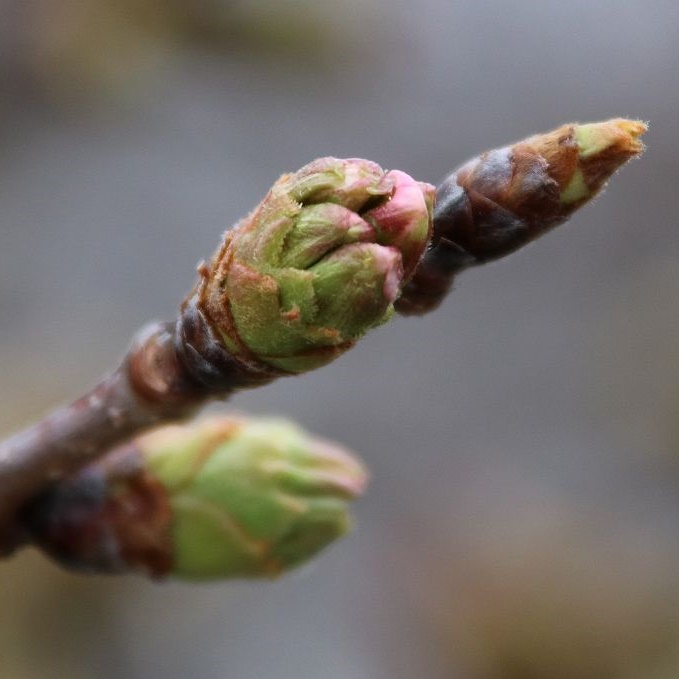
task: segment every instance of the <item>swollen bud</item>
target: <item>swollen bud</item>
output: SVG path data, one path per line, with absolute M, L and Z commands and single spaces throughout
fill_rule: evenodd
M 360 463 L 347 452 L 334 445 L 313 438 L 285 420 L 218 417 L 183 426 L 169 426 L 154 431 L 113 452 L 46 492 L 28 508 L 23 519 L 34 543 L 64 565 L 79 570 L 95 572 L 141 572 L 154 577 L 173 576 L 197 580 L 236 577 L 273 577 L 306 561 L 350 529 L 348 505 L 366 486 L 366 472 Z
M 434 189 L 399 171 L 386 172 L 370 160 L 323 158 L 279 179 L 255 211 L 231 231 L 205 271 L 196 293 L 196 305 L 229 353 L 244 364 L 264 367 L 282 373 L 300 373 L 326 364 L 351 347 L 367 331 L 388 319 L 403 285 L 411 278 L 430 237 Z

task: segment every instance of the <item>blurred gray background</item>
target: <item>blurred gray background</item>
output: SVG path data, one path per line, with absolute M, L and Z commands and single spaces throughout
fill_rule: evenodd
M 0 0 L 0 429 L 7 434 L 93 384 L 121 356 L 134 332 L 149 319 L 171 318 L 194 279 L 195 264 L 215 249 L 222 231 L 251 209 L 279 175 L 321 155 L 362 156 L 434 183 L 473 154 L 564 123 L 627 116 L 650 120 L 647 154 L 622 172 L 604 196 L 556 233 L 507 260 L 465 274 L 441 310 L 422 319 L 399 319 L 374 332 L 352 352 L 324 370 L 240 395 L 219 407 L 290 416 L 317 434 L 342 441 L 361 454 L 372 470 L 372 487 L 356 508 L 357 531 L 309 567 L 274 583 L 154 584 L 139 578 L 91 578 L 64 573 L 30 550 L 2 566 L 0 577 L 0 674 L 11 679 L 148 679 L 670 679 L 679 676 L 679 236 L 676 205 L 679 179 L 679 7 L 675 0 L 520 2 L 351 0 L 347 2 L 190 0 Z

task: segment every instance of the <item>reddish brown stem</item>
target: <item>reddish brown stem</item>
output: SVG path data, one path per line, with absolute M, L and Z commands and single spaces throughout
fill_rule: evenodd
M 0 554 L 12 552 L 23 540 L 15 520 L 17 513 L 26 502 L 50 484 L 55 482 L 140 432 L 163 422 L 180 420 L 190 416 L 209 399 L 224 398 L 237 389 L 259 385 L 271 380 L 275 375 L 235 361 L 221 346 L 197 306 L 197 295 L 193 295 L 184 305 L 177 324 L 157 324 L 148 327 L 141 332 L 119 367 L 107 376 L 88 393 L 71 404 L 55 411 L 36 424 L 0 443 Z

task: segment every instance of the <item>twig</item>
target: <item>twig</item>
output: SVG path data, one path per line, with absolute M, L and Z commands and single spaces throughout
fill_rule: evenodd
M 257 355 L 235 331 L 229 299 L 224 304 L 225 261 L 229 267 L 243 235 L 252 235 L 252 221 L 269 214 L 266 201 L 281 201 L 276 187 L 290 191 L 291 181 L 304 182 L 304 199 L 314 208 L 320 200 L 318 185 L 308 187 L 310 174 L 329 160 L 314 162 L 296 174 L 283 177 L 248 221 L 227 237 L 210 266 L 201 266 L 199 285 L 183 306 L 176 324 L 158 324 L 141 331 L 121 365 L 86 395 L 0 445 L 0 553 L 9 554 L 26 539 L 16 519 L 21 507 L 41 491 L 114 447 L 154 425 L 186 418 L 211 399 L 225 398 L 236 390 L 263 385 L 279 376 L 301 372 L 327 362 L 354 344 L 355 339 L 377 322 L 394 298 L 380 300 L 371 317 L 355 334 L 333 337 L 331 343 L 303 356 L 303 368 L 288 368 L 288 363 Z M 645 128 L 642 123 L 617 120 L 591 125 L 569 125 L 514 145 L 483 154 L 449 176 L 438 188 L 430 245 L 395 305 L 400 314 L 424 313 L 439 305 L 459 271 L 509 254 L 562 222 L 598 192 L 613 171 L 644 148 L 638 140 Z M 403 246 L 412 233 L 393 231 L 397 218 L 383 225 L 375 237 L 391 251 L 399 247 L 405 263 L 414 253 Z M 397 206 L 395 191 L 402 174 L 394 174 L 379 190 Z M 376 215 L 374 197 L 358 211 L 360 219 L 372 224 L 371 215 Z M 364 258 L 371 246 L 360 243 L 346 247 Z M 380 272 L 381 290 L 387 288 L 391 263 Z M 326 201 L 338 198 L 326 185 L 320 190 Z M 301 355 L 295 353 L 293 365 L 298 367 Z M 214 311 L 216 297 L 222 311 Z M 426 197 L 427 185 L 418 185 Z
M 142 330 L 119 367 L 107 376 L 88 393 L 69 405 L 55 411 L 37 423 L 0 444 L 0 554 L 12 551 L 23 539 L 14 518 L 18 509 L 29 499 L 48 485 L 56 482 L 108 450 L 150 427 L 166 422 L 187 419 L 209 400 L 226 397 L 238 389 L 260 385 L 273 379 L 273 374 L 235 361 L 221 346 L 195 306 L 195 297 L 185 304 L 177 324 L 156 324 Z

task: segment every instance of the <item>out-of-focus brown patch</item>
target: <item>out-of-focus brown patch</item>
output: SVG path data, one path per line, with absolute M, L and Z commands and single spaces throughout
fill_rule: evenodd
M 127 485 L 111 495 L 106 504 L 104 514 L 112 522 L 114 532 L 118 539 L 121 559 L 130 565 L 131 570 L 142 571 L 154 577 L 162 577 L 171 571 L 173 563 L 170 527 L 172 518 L 172 514 L 165 487 L 145 472 L 140 472 L 127 481 Z

